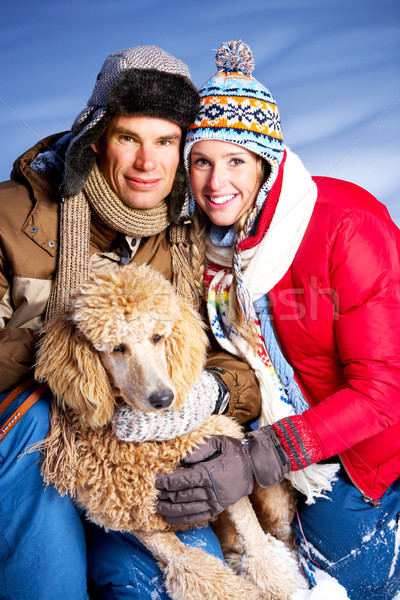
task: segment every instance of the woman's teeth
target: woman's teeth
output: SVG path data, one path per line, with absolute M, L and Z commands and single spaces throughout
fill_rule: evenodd
M 233 194 L 229 195 L 221 196 L 217 197 L 209 196 L 210 201 L 213 203 L 218 204 L 222 204 L 227 202 L 231 200 L 235 197 L 236 194 Z

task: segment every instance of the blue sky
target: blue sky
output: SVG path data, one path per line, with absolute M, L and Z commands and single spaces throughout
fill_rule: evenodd
M 14 159 L 41 138 L 55 132 L 69 129 L 75 117 L 86 104 L 103 61 L 113 51 L 141 44 L 155 44 L 188 63 L 194 83 L 199 86 L 215 72 L 215 51 L 224 40 L 241 39 L 250 45 L 255 57 L 254 76 L 270 89 L 280 108 L 285 143 L 299 155 L 312 174 L 343 178 L 363 186 L 385 203 L 396 222 L 400 222 L 400 0 L 242 0 L 206 0 L 194 2 L 190 0 L 79 0 L 59 1 L 55 0 L 17 1 L 3 0 L 1 7 L 0 32 L 0 126 L 1 130 L 0 179 L 7 179 Z

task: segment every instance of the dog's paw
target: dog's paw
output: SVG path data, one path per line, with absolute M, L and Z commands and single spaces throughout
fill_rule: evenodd
M 241 565 L 241 574 L 256 584 L 263 593 L 263 598 L 276 598 L 280 600 L 289 600 L 298 587 L 301 575 L 294 553 L 281 541 L 266 533 L 265 538 L 265 544 L 262 550 L 253 555 L 249 554 L 245 552 L 242 556 Z
M 184 551 L 170 560 L 168 565 L 160 565 L 164 573 L 167 591 L 173 600 L 202 600 L 206 599 L 223 600 L 265 600 L 265 595 L 253 582 L 237 575 L 219 559 L 197 548 L 186 547 Z

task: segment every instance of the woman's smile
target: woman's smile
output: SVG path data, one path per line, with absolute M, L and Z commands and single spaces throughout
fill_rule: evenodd
M 204 140 L 194 144 L 191 154 L 191 184 L 193 193 L 197 202 L 213 223 L 219 225 L 230 226 L 240 219 L 240 217 L 252 207 L 256 199 L 261 184 L 261 180 L 259 164 L 261 159 L 254 153 L 233 143 L 213 140 Z

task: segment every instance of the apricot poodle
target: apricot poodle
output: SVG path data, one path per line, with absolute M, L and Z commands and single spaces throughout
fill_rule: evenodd
M 129 532 L 138 538 L 152 553 L 162 567 L 167 592 L 175 600 L 234 600 L 289 599 L 296 588 L 298 575 L 297 564 L 288 548 L 273 536 L 263 532 L 247 497 L 227 509 L 226 513 L 235 527 L 241 547 L 242 556 L 239 575 L 217 558 L 209 555 L 201 549 L 185 546 L 174 533 L 174 529 L 156 511 L 156 491 L 154 484 L 157 472 L 170 472 L 179 466 L 181 458 L 200 444 L 205 437 L 216 433 L 242 438 L 241 429 L 234 420 L 222 415 L 210 415 L 193 430 L 173 438 L 142 441 L 127 441 L 117 435 L 122 414 L 142 414 L 146 417 L 182 410 L 200 378 L 204 364 L 207 342 L 200 317 L 178 296 L 164 277 L 147 266 L 127 266 L 117 272 L 92 275 L 74 296 L 66 313 L 54 317 L 45 327 L 38 351 L 35 375 L 38 380 L 47 382 L 54 396 L 50 431 L 44 449 L 43 473 L 46 483 L 55 485 L 61 494 L 69 493 L 92 521 L 107 529 Z

